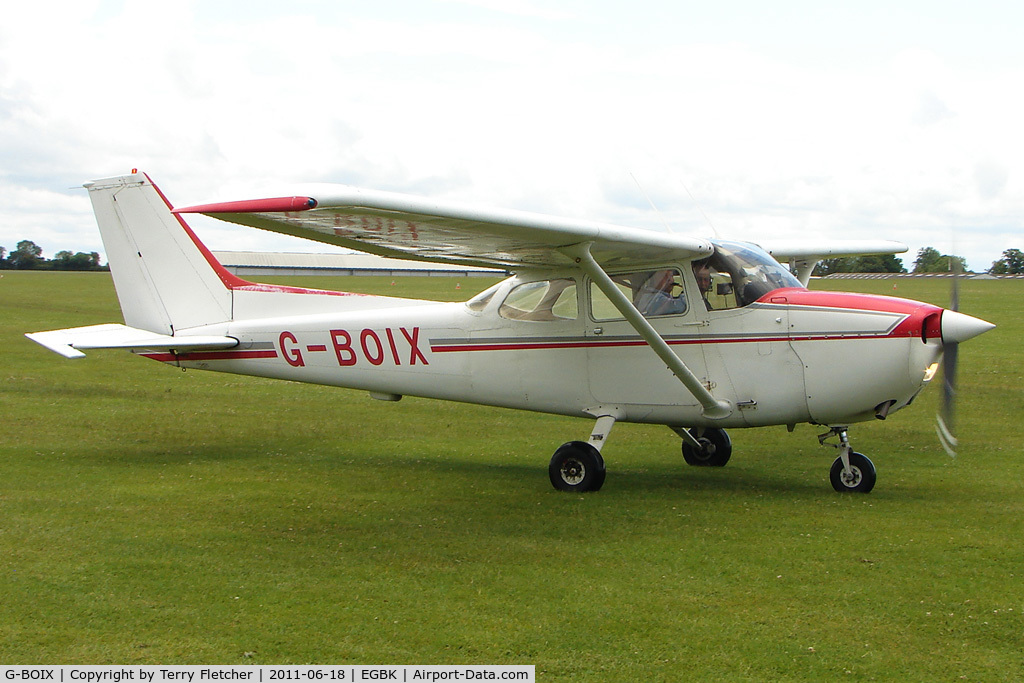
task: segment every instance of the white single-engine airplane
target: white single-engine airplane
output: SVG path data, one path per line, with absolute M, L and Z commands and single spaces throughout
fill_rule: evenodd
M 395 401 L 407 394 L 595 419 L 588 441 L 571 441 L 556 449 L 548 467 L 552 485 L 564 491 L 597 491 L 606 479 L 601 450 L 615 421 L 666 424 L 682 439 L 682 455 L 690 465 L 725 466 L 733 449 L 725 429 L 807 423 L 827 426 L 839 454 L 830 471 L 835 490 L 869 492 L 877 479 L 872 462 L 851 449 L 846 429 L 853 422 L 884 418 L 909 404 L 935 374 L 944 349 L 991 329 L 991 323 L 925 303 L 889 297 L 809 291 L 806 287 L 815 262 L 827 256 L 901 253 L 907 248 L 895 241 L 806 244 L 772 250 L 796 275 L 759 246 L 744 242 L 710 240 L 513 211 L 482 209 L 390 193 L 317 185 L 302 194 L 174 209 L 145 174 L 135 173 L 87 183 L 125 322 L 27 334 L 29 338 L 70 359 L 84 356 L 80 349 L 121 348 L 175 366 L 362 389 L 378 400 Z M 507 269 L 515 274 L 464 303 L 442 303 L 250 283 L 225 271 L 181 217 L 189 212 L 389 257 Z

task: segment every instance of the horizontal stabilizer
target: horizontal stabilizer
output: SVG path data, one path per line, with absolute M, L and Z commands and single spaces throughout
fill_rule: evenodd
M 199 335 L 193 336 L 183 335 L 175 336 L 158 334 L 120 324 L 101 324 L 97 325 L 25 334 L 29 339 L 67 358 L 80 358 L 86 356 L 79 349 L 94 349 L 115 348 L 128 349 L 135 348 L 168 351 L 172 350 L 181 351 L 201 349 L 225 349 L 235 347 L 239 340 L 228 336 Z

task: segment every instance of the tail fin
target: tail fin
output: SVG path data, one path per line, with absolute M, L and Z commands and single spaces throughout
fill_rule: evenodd
M 128 326 L 171 336 L 177 330 L 231 320 L 232 315 L 232 286 L 243 282 L 226 271 L 200 242 L 182 219 L 171 213 L 171 207 L 160 191 L 144 173 L 135 173 L 126 176 L 97 180 L 86 184 L 101 234 L 125 322 Z

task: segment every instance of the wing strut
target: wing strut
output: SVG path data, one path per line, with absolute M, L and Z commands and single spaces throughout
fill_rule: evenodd
M 703 416 L 712 419 L 722 419 L 732 414 L 732 406 L 729 401 L 716 399 L 673 351 L 666 342 L 627 297 L 623 294 L 593 257 L 590 251 L 591 243 L 587 242 L 562 248 L 561 251 L 572 258 L 592 280 L 645 341 L 703 407 Z

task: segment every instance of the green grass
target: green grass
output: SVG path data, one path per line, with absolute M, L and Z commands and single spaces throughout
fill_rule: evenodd
M 558 444 L 590 433 L 585 421 L 409 398 L 395 405 L 371 401 L 364 393 L 203 372 L 181 372 L 120 352 L 91 352 L 85 360 L 67 361 L 24 339 L 23 332 L 121 320 L 108 274 L 5 272 L 0 283 L 0 663 L 535 663 L 539 680 L 1018 680 L 1024 670 L 1024 477 L 1019 431 L 1024 413 L 1021 346 L 1024 281 L 966 281 L 961 309 L 1000 325 L 961 349 L 960 457 L 950 460 L 932 432 L 936 387 L 887 421 L 853 426 L 851 438 L 879 467 L 879 483 L 869 496 L 835 494 L 826 477 L 835 452 L 817 445 L 814 426 L 733 431 L 734 457 L 724 469 L 688 468 L 682 462 L 677 438 L 664 428 L 618 425 L 604 451 L 610 472 L 603 491 L 590 495 L 557 494 L 547 481 L 547 459 Z M 289 282 L 435 298 L 464 299 L 490 281 L 430 279 L 307 279 Z M 948 282 L 900 279 L 896 295 L 944 303 Z M 814 286 L 894 294 L 892 281 L 825 281 Z

